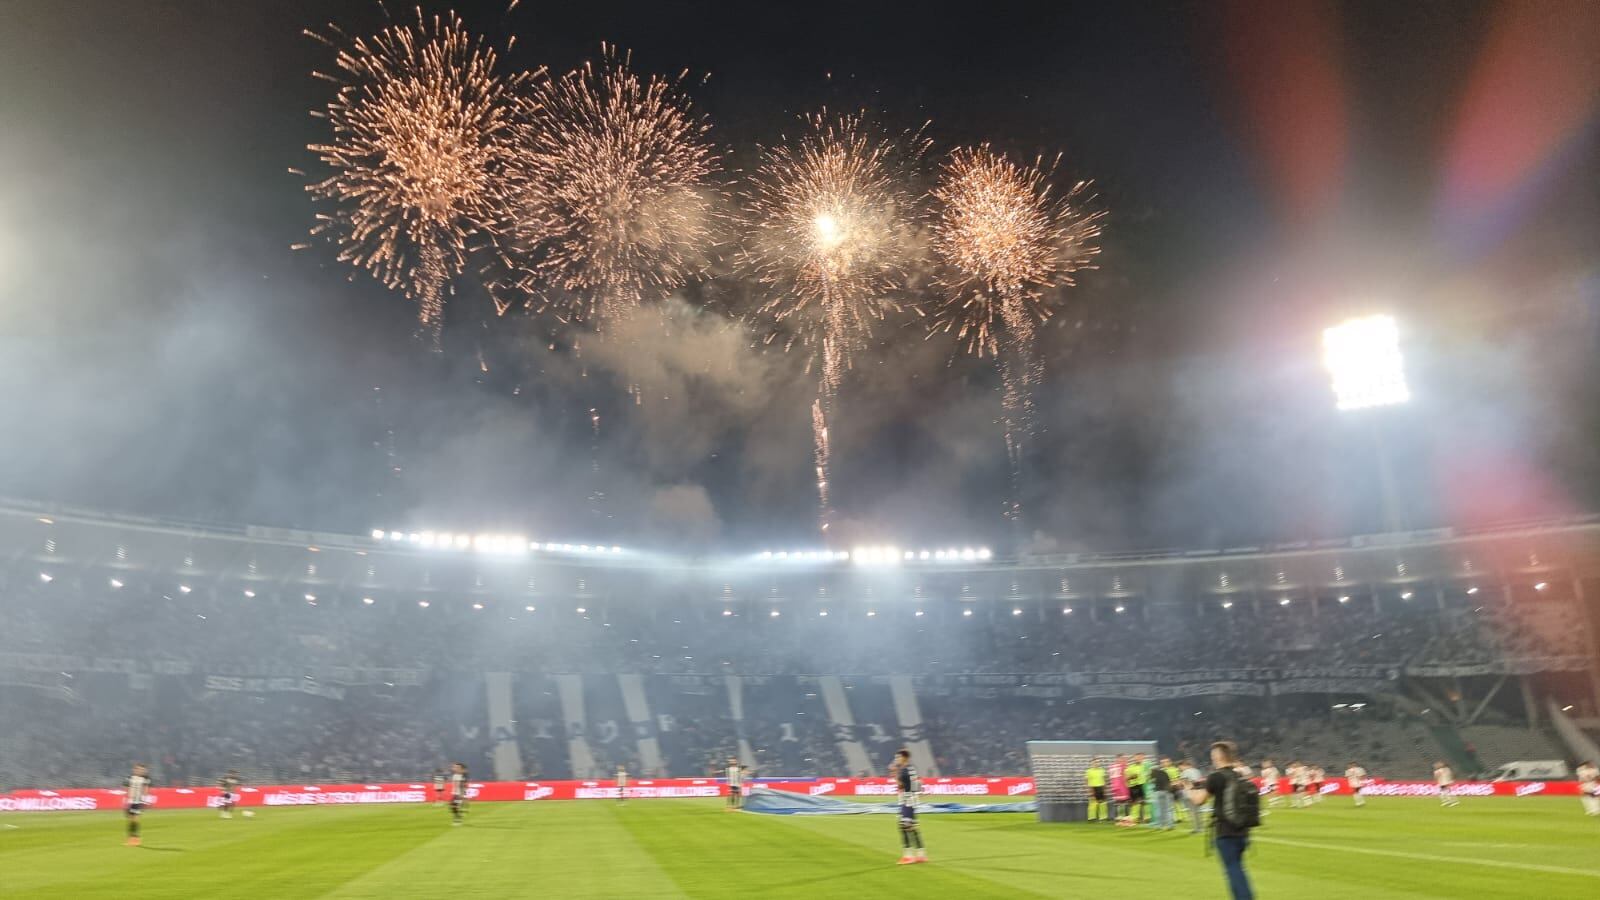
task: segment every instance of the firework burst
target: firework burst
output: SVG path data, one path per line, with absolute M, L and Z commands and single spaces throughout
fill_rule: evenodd
M 721 157 L 709 138 L 709 120 L 694 110 L 682 87 L 683 79 L 642 78 L 629 70 L 629 57 L 604 46 L 600 65 L 588 64 L 556 80 L 535 80 L 519 100 L 511 183 L 514 196 L 504 237 L 513 272 L 506 285 L 525 295 L 536 309 L 554 308 L 560 318 L 599 326 L 681 286 L 703 269 L 714 241 L 720 189 L 713 183 Z
M 870 127 L 861 114 L 833 117 L 824 112 L 804 118 L 804 129 L 797 141 L 762 148 L 757 175 L 744 197 L 745 239 L 739 265 L 759 283 L 767 295 L 756 314 L 772 327 L 767 340 L 782 338 L 786 349 L 798 344 L 810 349 L 819 378 L 819 394 L 812 411 L 820 525 L 825 533 L 831 516 L 828 423 L 839 386 L 856 353 L 866 345 L 876 324 L 905 306 L 898 297 L 914 258 L 912 237 L 918 217 L 907 187 L 916 162 L 926 151 L 928 143 L 919 131 L 895 138 Z
M 502 172 L 506 163 L 511 119 L 506 92 L 520 77 L 508 81 L 496 76 L 496 52 L 466 30 L 456 15 L 425 17 L 419 7 L 414 23 L 390 26 L 372 37 L 351 39 L 333 25 L 328 35 L 306 33 L 338 50 L 334 74 L 315 73 L 339 86 L 327 109 L 313 113 L 329 120 L 333 139 L 308 146 L 332 172 L 305 189 L 331 209 L 320 214 L 311 234 L 329 238 L 339 245 L 338 258 L 370 272 L 378 280 L 418 303 L 421 332 L 437 350 L 448 281 L 464 268 L 474 240 L 502 217 Z
M 1076 272 L 1093 267 L 1105 212 L 1085 209 L 1091 197 L 1088 183 L 1080 181 L 1060 195 L 1052 189 L 1053 164 L 1019 165 L 985 146 L 953 152 L 932 195 L 939 210 L 932 243 L 946 270 L 941 279 L 950 293 L 934 318 L 934 329 L 952 333 L 972 354 L 997 356 L 1002 368 L 1005 437 L 1011 482 L 1006 517 L 1020 521 L 1023 442 L 1033 431 L 1032 388 L 1041 373 L 1035 349 L 1037 327 L 1052 315 L 1051 290 L 1075 284 Z
M 761 284 L 767 296 L 756 313 L 774 328 L 768 340 L 783 339 L 786 348 L 797 343 L 815 350 L 825 394 L 834 394 L 854 353 L 866 344 L 876 324 L 904 307 L 898 295 L 914 258 L 912 235 L 918 217 L 907 187 L 916 162 L 926 151 L 929 142 L 918 131 L 896 138 L 870 127 L 861 114 L 832 117 L 825 112 L 804 117 L 804 130 L 798 140 L 762 149 L 759 171 L 744 197 L 746 241 L 740 255 L 741 267 Z
M 934 249 L 947 268 L 943 281 L 949 295 L 934 317 L 934 329 L 953 333 L 968 350 L 979 356 L 998 354 L 1006 342 L 1031 342 L 1036 328 L 1051 317 L 1050 289 L 1075 284 L 1077 272 L 1093 267 L 1105 213 L 1085 209 L 1092 196 L 1088 182 L 1078 182 L 1062 194 L 1052 188 L 1053 164 L 1019 165 L 984 145 L 975 149 L 961 148 L 952 154 L 932 195 L 939 212 L 934 228 Z

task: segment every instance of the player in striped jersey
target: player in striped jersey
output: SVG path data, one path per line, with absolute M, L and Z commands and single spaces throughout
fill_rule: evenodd
M 450 796 L 450 807 L 452 815 L 452 826 L 459 826 L 463 824 L 465 808 L 467 804 L 470 785 L 470 780 L 467 768 L 464 763 L 457 762 L 452 764 L 449 782 Z
M 737 811 L 742 809 L 743 795 L 744 770 L 736 757 L 730 757 L 725 772 L 728 791 L 726 811 Z
M 230 770 L 223 778 L 219 779 L 218 786 L 221 792 L 220 817 L 226 819 L 232 818 L 232 813 L 237 803 L 241 782 L 237 770 Z
M 130 775 L 124 781 L 126 792 L 124 812 L 127 825 L 126 845 L 131 846 L 139 846 L 141 842 L 140 833 L 140 818 L 149 798 L 151 780 L 148 775 L 148 767 L 141 763 L 135 763 L 132 767 Z
M 898 821 L 903 850 L 899 865 L 927 863 L 926 851 L 916 813 L 920 781 L 912 764 L 909 749 L 898 750 L 890 767 L 891 774 L 896 780 L 899 793 Z

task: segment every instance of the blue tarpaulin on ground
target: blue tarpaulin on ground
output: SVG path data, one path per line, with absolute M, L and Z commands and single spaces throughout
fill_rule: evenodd
M 898 814 L 898 802 L 867 803 L 829 796 L 814 796 L 784 791 L 758 788 L 745 797 L 743 807 L 746 811 L 769 814 L 788 815 L 833 815 Z M 972 804 L 948 802 L 940 803 L 921 802 L 916 807 L 919 814 L 954 813 L 1032 813 L 1037 811 L 1036 801 Z

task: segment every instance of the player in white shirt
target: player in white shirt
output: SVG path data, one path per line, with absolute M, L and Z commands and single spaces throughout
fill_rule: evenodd
M 737 758 L 730 757 L 725 772 L 728 790 L 726 811 L 738 811 L 742 809 L 744 784 L 744 770 Z
M 1304 807 L 1308 805 L 1308 796 L 1310 772 L 1310 767 L 1297 761 L 1291 764 L 1288 769 L 1293 798 L 1292 802 L 1294 807 Z
M 1260 794 L 1265 797 L 1269 808 L 1277 807 L 1281 802 L 1281 795 L 1279 788 L 1282 775 L 1272 759 L 1262 761 L 1260 772 L 1262 780 Z
M 1454 779 L 1452 770 L 1442 761 L 1437 761 L 1434 766 L 1434 774 L 1439 793 L 1442 807 L 1459 805 L 1459 800 L 1454 796 L 1453 789 Z
M 132 766 L 130 775 L 124 780 L 125 793 L 124 804 L 124 811 L 126 823 L 126 845 L 131 846 L 141 845 L 140 826 L 140 818 L 150 800 L 150 790 L 152 783 L 147 765 L 136 763 Z
M 1308 790 L 1309 796 L 1309 802 L 1316 803 L 1322 802 L 1322 788 L 1326 778 L 1326 770 L 1321 766 L 1313 766 L 1310 773 Z
M 1584 761 L 1576 768 L 1576 775 L 1579 783 L 1580 797 L 1586 815 L 1593 817 L 1600 816 L 1600 770 L 1592 761 Z
M 1360 807 L 1365 805 L 1364 789 L 1367 783 L 1367 771 L 1357 763 L 1352 761 L 1344 772 L 1346 778 L 1354 797 L 1354 805 Z

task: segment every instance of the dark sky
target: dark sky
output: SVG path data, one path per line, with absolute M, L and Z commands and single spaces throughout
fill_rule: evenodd
M 1062 153 L 1062 174 L 1094 179 L 1109 217 L 1100 269 L 1055 299 L 1061 312 L 1042 332 L 1047 374 L 1024 498 L 1028 529 L 1040 547 L 1214 546 L 1375 530 L 1379 447 L 1396 473 L 1407 525 L 1462 524 L 1595 508 L 1597 343 L 1599 3 L 1353 3 L 727 4 L 490 2 L 454 7 L 497 43 L 518 35 L 508 66 L 568 70 L 608 41 L 632 50 L 641 71 L 711 73 L 692 93 L 736 166 L 809 109 L 865 107 L 894 127 L 932 121 L 935 155 L 982 140 L 1018 154 Z M 375 524 L 472 530 L 511 526 L 531 534 L 656 545 L 807 546 L 816 540 L 807 406 L 814 387 L 799 358 L 761 349 L 732 317 L 749 300 L 743 284 L 722 276 L 670 300 L 670 329 L 646 321 L 607 346 L 530 315 L 492 316 L 478 286 L 459 279 L 440 356 L 410 341 L 412 308 L 401 298 L 340 266 L 327 246 L 296 253 L 314 210 L 289 167 L 316 168 L 304 145 L 324 136 L 307 111 L 327 103 L 329 51 L 300 32 L 333 21 L 356 35 L 383 25 L 371 2 L 0 2 L 0 494 L 139 512 L 361 531 Z M 1003 542 L 1006 480 L 995 369 L 912 327 L 888 327 L 846 383 L 833 436 L 839 541 Z M 1416 402 L 1363 418 L 1336 414 L 1316 357 L 1321 328 L 1351 313 L 1388 310 L 1402 319 Z M 638 406 L 623 391 L 622 363 L 647 373 Z

